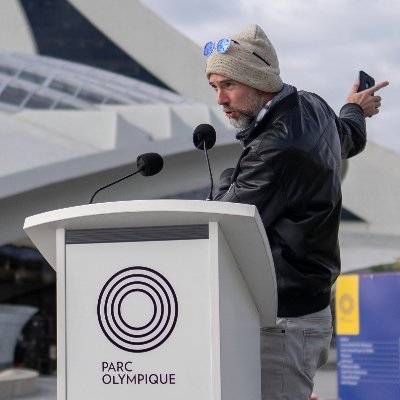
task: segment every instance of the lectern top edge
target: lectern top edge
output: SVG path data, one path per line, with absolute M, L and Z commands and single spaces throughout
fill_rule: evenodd
M 77 206 L 50 211 L 35 215 L 26 218 L 24 226 L 25 230 L 35 226 L 76 219 L 84 217 L 114 214 L 114 215 L 129 212 L 194 212 L 230 215 L 239 215 L 243 216 L 254 217 L 258 214 L 254 206 L 236 203 L 213 202 L 209 202 L 198 200 L 179 200 L 161 199 L 159 200 L 141 200 L 99 203 Z

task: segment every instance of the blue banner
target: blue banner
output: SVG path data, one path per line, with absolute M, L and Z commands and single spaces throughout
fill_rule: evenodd
M 340 400 L 400 400 L 400 273 L 376 274 L 344 276 L 338 279 L 336 300 L 337 324 L 338 391 Z

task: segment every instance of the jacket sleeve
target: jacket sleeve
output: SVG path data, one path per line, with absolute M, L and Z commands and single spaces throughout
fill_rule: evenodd
M 233 174 L 233 181 L 228 188 L 226 184 L 216 193 L 214 200 L 226 202 L 232 202 L 255 205 L 263 217 L 263 221 L 266 226 L 270 225 L 285 207 L 285 201 L 279 178 L 272 165 L 277 165 L 280 157 L 279 151 L 271 150 L 271 147 L 265 146 L 257 146 L 257 143 L 252 143 L 252 145 L 244 151 Z M 264 148 L 263 152 L 258 152 L 258 148 Z
M 235 169 L 233 168 L 229 168 L 224 170 L 221 174 L 219 178 L 218 186 L 217 190 L 214 194 L 214 199 L 218 198 L 224 195 L 229 188 L 231 184 L 232 175 L 233 175 Z
M 366 143 L 366 123 L 362 108 L 356 104 L 350 103 L 345 105 L 344 105 L 340 111 L 339 117 L 336 117 L 336 124 L 340 138 L 341 148 L 341 155 L 342 159 L 346 159 L 355 156 L 364 150 Z

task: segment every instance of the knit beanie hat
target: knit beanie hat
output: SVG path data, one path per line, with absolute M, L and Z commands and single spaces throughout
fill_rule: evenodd
M 278 59 L 274 47 L 264 32 L 259 26 L 254 24 L 249 26 L 239 33 L 230 36 L 229 39 L 236 41 L 238 44 L 231 42 L 229 49 L 224 53 L 220 53 L 215 49 L 207 59 L 206 66 L 206 72 L 207 80 L 212 73 L 225 76 L 231 79 L 265 92 L 275 93 L 280 91 L 284 85 L 279 75 L 280 72 Z

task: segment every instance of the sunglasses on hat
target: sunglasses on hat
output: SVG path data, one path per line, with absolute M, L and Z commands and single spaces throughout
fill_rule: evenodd
M 222 54 L 227 52 L 231 45 L 233 43 L 240 46 L 257 57 L 269 66 L 271 66 L 266 60 L 253 51 L 249 50 L 243 46 L 239 45 L 241 44 L 235 40 L 226 38 L 222 38 L 217 42 L 213 42 L 211 41 L 206 43 L 203 50 L 203 55 L 207 57 L 209 57 L 213 52 L 215 49 L 218 53 Z

